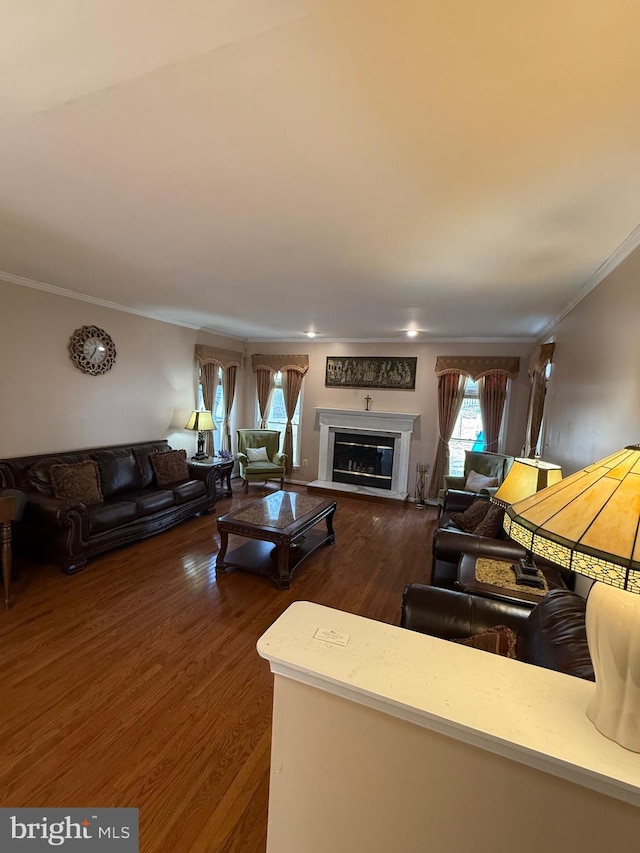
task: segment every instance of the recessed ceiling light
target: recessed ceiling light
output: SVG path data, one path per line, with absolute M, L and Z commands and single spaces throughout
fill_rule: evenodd
M 312 338 L 316 336 L 316 332 L 311 330 L 309 331 L 307 331 L 306 334 L 308 337 Z
M 412 338 L 417 336 L 418 335 L 418 331 L 414 329 L 411 329 L 406 331 L 407 336 Z

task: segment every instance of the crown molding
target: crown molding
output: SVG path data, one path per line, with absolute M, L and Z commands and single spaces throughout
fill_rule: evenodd
M 312 340 L 302 333 L 299 337 L 279 338 L 248 338 L 247 343 L 252 344 L 289 343 L 304 343 L 309 346 L 328 343 L 377 344 L 411 345 L 438 344 L 461 344 L 470 343 L 493 344 L 522 344 L 534 346 L 538 340 L 538 336 L 496 337 L 430 337 L 426 335 L 413 338 L 408 338 L 404 335 L 400 337 L 390 338 L 354 338 L 324 337 L 318 333 Z
M 543 342 L 557 325 L 607 277 L 640 246 L 640 223 L 614 251 L 583 284 L 577 296 L 569 302 L 567 306 L 547 324 L 535 340 L 539 343 Z
M 223 330 L 207 326 L 200 326 L 183 321 L 166 318 L 153 313 L 63 288 L 0 270 L 0 279 L 10 283 L 89 303 L 100 307 L 136 315 L 157 321 L 190 329 L 207 334 L 215 334 L 246 344 L 303 343 L 309 345 L 323 343 L 358 343 L 363 344 L 388 343 L 392 344 L 447 343 L 485 343 L 528 344 L 535 345 L 537 337 L 505 337 L 483 338 L 440 337 L 394 338 L 346 338 L 317 336 L 312 339 L 301 333 L 299 337 L 281 338 L 242 338 Z
M 0 270 L 0 279 L 17 285 L 39 290 L 56 295 L 89 303 L 103 308 L 131 314 L 171 325 L 182 327 L 209 334 L 215 334 L 244 343 L 246 343 L 246 339 L 240 338 L 227 332 L 157 315 L 151 312 L 138 309 L 125 305 L 84 294 Z
M 0 270 L 0 279 L 17 285 L 39 290 L 56 295 L 89 303 L 101 307 L 127 313 L 170 324 L 184 327 L 199 331 L 201 327 L 194 324 L 169 319 L 125 305 L 63 288 L 39 281 L 20 276 Z

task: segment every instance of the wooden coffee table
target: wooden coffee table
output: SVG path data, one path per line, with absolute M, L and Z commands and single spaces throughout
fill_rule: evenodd
M 244 507 L 237 512 L 229 513 L 219 518 L 217 523 L 221 538 L 221 545 L 216 564 L 216 572 L 239 568 L 255 573 L 269 576 L 278 589 L 290 588 L 293 571 L 322 545 L 334 543 L 333 517 L 337 506 L 336 501 L 324 499 L 311 495 L 280 490 Z M 229 533 L 254 540 L 232 550 L 231 559 L 225 559 L 228 546 Z M 312 529 L 324 519 L 326 523 L 326 531 Z
M 533 607 L 540 602 L 551 588 L 567 588 L 559 572 L 554 570 L 546 569 L 542 572 L 546 585 L 544 589 L 538 589 L 515 583 L 515 577 L 511 569 L 512 560 L 498 559 L 467 554 L 462 554 L 458 567 L 457 587 L 466 592 L 505 601 L 516 602 Z M 482 577 L 485 573 L 489 575 L 494 574 L 504 576 L 504 581 L 492 582 L 488 580 L 478 579 L 478 574 Z

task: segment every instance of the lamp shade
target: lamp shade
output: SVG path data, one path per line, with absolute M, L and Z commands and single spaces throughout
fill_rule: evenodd
M 587 467 L 551 486 L 509 506 L 505 513 L 505 530 L 510 537 L 532 552 L 567 569 L 614 586 L 640 593 L 640 538 L 638 529 L 640 516 L 640 446 L 631 446 Z
M 595 691 L 586 710 L 587 716 L 601 733 L 625 748 L 640 753 L 640 594 L 640 582 L 640 445 L 632 445 L 583 469 L 556 484 L 506 508 L 504 527 L 509 536 L 532 552 L 570 570 L 597 581 L 587 596 L 586 634 L 596 680 Z
M 207 410 L 201 411 L 194 410 L 184 428 L 187 429 L 197 431 L 215 431 L 216 427 L 214 421 L 213 421 L 211 412 Z
M 505 479 L 490 500 L 505 507 L 530 496 L 558 482 L 562 479 L 561 467 L 555 464 L 544 462 L 540 459 L 516 458 L 513 463 Z

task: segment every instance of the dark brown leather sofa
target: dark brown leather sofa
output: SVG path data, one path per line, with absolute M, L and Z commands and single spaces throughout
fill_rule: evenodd
M 0 488 L 17 488 L 25 493 L 25 506 L 22 521 L 16 528 L 15 539 L 17 546 L 38 559 L 58 563 L 63 571 L 70 574 L 83 569 L 89 559 L 110 549 L 129 544 L 163 531 L 180 522 L 199 514 L 211 512 L 215 508 L 216 492 L 214 468 L 207 466 L 188 464 L 189 477 L 186 481 L 168 486 L 158 486 L 149 455 L 171 450 L 166 439 L 144 443 L 94 448 L 54 454 L 45 454 L 0 460 Z M 52 465 L 80 462 L 93 459 L 98 465 L 103 501 L 90 505 L 55 498 L 50 472 Z
M 449 640 L 474 636 L 498 625 L 505 625 L 517 634 L 516 657 L 521 661 L 594 681 L 593 667 L 588 649 L 585 625 L 586 600 L 571 590 L 553 589 L 532 609 L 513 603 L 471 595 L 461 592 L 419 584 L 410 584 L 405 588 L 402 602 L 401 627 Z

